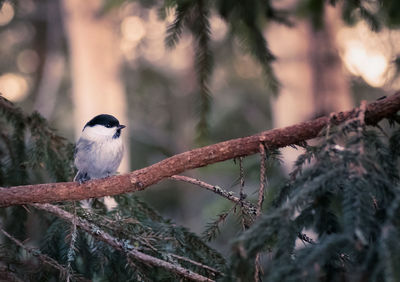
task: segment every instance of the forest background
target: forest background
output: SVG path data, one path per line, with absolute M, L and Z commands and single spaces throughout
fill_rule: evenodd
M 116 115 L 128 128 L 124 133 L 127 150 L 120 173 L 145 167 L 182 152 L 201 146 L 250 135 L 355 108 L 347 123 L 325 127 L 323 140 L 295 142 L 292 147 L 278 151 L 266 144 L 260 155 L 241 157 L 184 173 L 225 191 L 226 198 L 236 195 L 240 201 L 234 203 L 204 189 L 171 179 L 139 192 L 95 202 L 96 209 L 88 214 L 70 201 L 60 206 L 76 216 L 69 222 L 59 214 L 51 216 L 40 210 L 40 206 L 2 208 L 1 273 L 17 279 L 40 279 L 159 280 L 185 275 L 175 267 L 181 266 L 210 279 L 288 279 L 303 277 L 319 280 L 359 278 L 397 280 L 398 251 L 391 240 L 398 235 L 398 222 L 391 222 L 398 212 L 396 129 L 384 123 L 377 129 L 370 129 L 361 117 L 368 113 L 364 99 L 373 101 L 392 94 L 398 89 L 399 37 L 400 8 L 396 1 L 216 1 L 1 1 L 0 24 L 0 93 L 15 105 L 1 100 L 1 187 L 72 180 L 74 170 L 72 163 L 73 144 L 86 121 L 98 113 L 107 112 Z M 122 245 L 110 247 L 95 240 L 96 235 L 77 229 L 77 215 L 117 238 Z M 260 182 L 266 183 L 265 216 L 258 222 L 252 212 L 259 203 Z M 129 253 L 132 248 L 169 263 L 169 269 L 152 260 L 151 265 L 159 271 L 149 271 L 149 262 Z M 295 188 L 314 181 L 319 185 L 311 192 L 297 195 Z M 313 158 L 307 174 L 295 180 L 305 161 Z M 342 197 L 347 186 L 359 192 Z M 297 200 L 287 209 L 285 198 Z M 384 117 L 395 123 L 393 111 Z M 332 179 L 347 179 L 351 182 L 337 183 Z M 295 260 L 309 261 L 304 267 Z M 354 179 L 354 167 L 360 167 Z M 238 241 L 243 242 L 244 256 Z M 107 226 L 109 220 L 116 226 Z

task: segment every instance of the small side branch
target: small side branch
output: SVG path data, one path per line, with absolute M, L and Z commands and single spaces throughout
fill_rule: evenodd
M 72 272 L 72 268 L 71 270 L 66 268 L 58 263 L 57 261 L 50 257 L 46 255 L 41 253 L 39 250 L 29 247 L 25 245 L 2 228 L 0 226 L 0 231 L 9 239 L 14 243 L 25 250 L 27 252 L 39 259 L 42 263 L 46 264 L 60 271 L 61 276 L 66 277 L 71 277 L 78 281 L 90 281 L 88 280 L 77 276 L 72 273 L 70 273 L 70 271 Z
M 266 179 L 266 152 L 264 144 L 260 143 L 259 147 L 260 149 L 260 158 L 261 156 L 260 165 L 260 185 L 258 194 L 257 211 L 257 217 L 261 214 L 264 198 Z
M 266 181 L 266 154 L 265 145 L 262 143 L 259 144 L 260 152 L 260 158 L 261 156 L 260 165 L 260 185 L 258 195 L 256 218 L 258 218 L 261 214 L 264 197 Z M 261 275 L 263 272 L 261 264 L 261 254 L 257 253 L 255 260 L 255 266 L 254 281 L 256 282 L 261 281 Z
M 163 268 L 193 281 L 200 281 L 211 282 L 212 280 L 183 267 L 178 265 L 176 265 L 138 251 L 131 245 L 118 239 L 103 231 L 95 225 L 81 218 L 74 218 L 74 215 L 56 206 L 48 204 L 32 204 L 32 206 L 38 209 L 47 211 L 63 219 L 72 223 L 75 219 L 75 224 L 88 233 L 99 240 L 124 253 L 129 257 L 133 258 L 143 263 L 154 266 Z
M 176 259 L 191 263 L 192 264 L 209 271 L 215 274 L 217 274 L 221 276 L 224 276 L 224 274 L 216 269 L 209 266 L 205 265 L 193 260 L 174 254 L 167 254 L 170 255 L 172 257 L 176 258 Z
M 255 214 L 256 208 L 253 204 L 247 201 L 243 200 L 242 201 L 239 197 L 233 196 L 233 192 L 228 192 L 220 187 L 218 186 L 212 185 L 197 179 L 185 176 L 177 175 L 175 175 L 170 177 L 170 179 L 174 180 L 193 184 L 211 191 L 237 204 L 243 205 L 243 206 L 249 214 Z
M 68 272 L 66 281 L 69 282 L 70 282 L 70 277 L 69 273 L 72 269 L 72 265 L 71 264 L 75 259 L 75 245 L 77 237 L 78 236 L 77 232 L 76 217 L 77 219 L 76 210 L 76 202 L 73 202 L 73 206 L 74 212 L 72 222 L 72 229 L 70 235 L 69 233 L 70 240 L 69 247 L 67 255 L 67 266 Z

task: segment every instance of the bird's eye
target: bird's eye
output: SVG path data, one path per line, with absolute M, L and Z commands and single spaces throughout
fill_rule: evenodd
M 111 128 L 112 127 L 111 124 L 107 123 L 109 124 L 106 124 L 107 129 L 108 128 Z

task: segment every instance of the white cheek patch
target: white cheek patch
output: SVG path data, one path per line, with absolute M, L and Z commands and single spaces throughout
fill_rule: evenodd
M 104 126 L 100 125 L 96 125 L 91 127 L 89 126 L 85 127 L 84 131 L 82 133 L 82 137 L 86 137 L 88 139 L 93 139 L 97 137 L 103 136 L 104 137 L 111 137 L 115 134 L 116 130 L 116 128 L 115 127 L 111 128 L 108 128 Z

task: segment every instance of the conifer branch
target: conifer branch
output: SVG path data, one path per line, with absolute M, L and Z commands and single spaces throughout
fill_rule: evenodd
M 257 218 L 261 215 L 262 207 L 264 201 L 264 197 L 266 180 L 266 154 L 265 145 L 262 143 L 259 144 L 261 160 L 260 163 L 260 185 L 258 195 L 257 209 L 256 214 L 256 218 Z M 256 282 L 261 281 L 261 274 L 263 274 L 263 272 L 261 264 L 261 254 L 257 253 L 255 260 L 255 266 L 254 281 Z
M 48 204 L 32 204 L 32 206 L 38 209 L 46 211 L 72 223 L 75 221 L 75 224 L 95 238 L 107 244 L 115 249 L 124 253 L 129 257 L 146 264 L 153 266 L 162 268 L 193 281 L 202 281 L 211 282 L 212 280 L 183 267 L 146 254 L 137 250 L 131 245 L 116 238 L 105 232 L 97 226 L 81 218 L 77 218 L 72 214 L 54 205 Z
M 70 234 L 68 236 L 70 240 L 69 247 L 67 255 L 67 269 L 68 271 L 66 281 L 70 282 L 70 271 L 72 271 L 72 267 L 71 263 L 75 260 L 75 245 L 78 234 L 77 232 L 76 217 L 77 219 L 76 208 L 76 204 L 77 203 L 73 202 L 73 206 L 74 212 L 72 222 L 72 226 Z
M 251 136 L 234 139 L 185 152 L 171 157 L 150 166 L 127 174 L 89 181 L 80 185 L 74 182 L 68 182 L 17 186 L 6 188 L 0 188 L 0 207 L 33 203 L 46 203 L 70 200 L 76 200 L 115 195 L 143 190 L 148 187 L 159 182 L 164 179 L 188 170 L 239 157 L 258 153 L 260 142 L 264 143 L 271 150 L 294 144 L 298 144 L 312 138 L 318 137 L 321 130 L 331 123 L 339 124 L 357 115 L 357 108 L 350 111 L 335 113 L 332 117 L 326 116 L 322 117 L 283 128 L 266 131 Z M 400 91 L 392 96 L 369 104 L 365 112 L 365 124 L 375 125 L 384 118 L 393 117 L 400 109 Z
M 249 214 L 254 214 L 256 209 L 253 204 L 247 201 L 241 200 L 239 197 L 233 196 L 232 192 L 228 192 L 220 187 L 218 186 L 212 185 L 194 178 L 179 175 L 175 175 L 170 177 L 170 179 L 184 182 L 193 184 L 207 189 L 233 202 L 236 204 L 241 203 L 246 209 Z
M 176 258 L 176 259 L 191 263 L 192 264 L 209 271 L 213 273 L 213 274 L 217 274 L 221 276 L 224 276 L 224 274 L 216 269 L 198 262 L 185 257 L 174 254 L 167 254 L 170 255 L 172 257 Z
M 0 231 L 9 239 L 14 243 L 23 249 L 27 252 L 36 257 L 43 263 L 48 265 L 56 269 L 61 272 L 60 273 L 61 277 L 65 277 L 72 278 L 77 281 L 88 281 L 88 280 L 78 276 L 74 274 L 72 269 L 65 268 L 65 267 L 61 265 L 54 259 L 42 253 L 38 250 L 27 246 L 19 240 L 14 237 L 6 231 L 0 226 Z
M 15 282 L 24 282 L 23 280 L 18 277 L 12 272 L 11 271 L 7 266 L 0 265 L 0 278 L 4 280 L 2 281 Z

